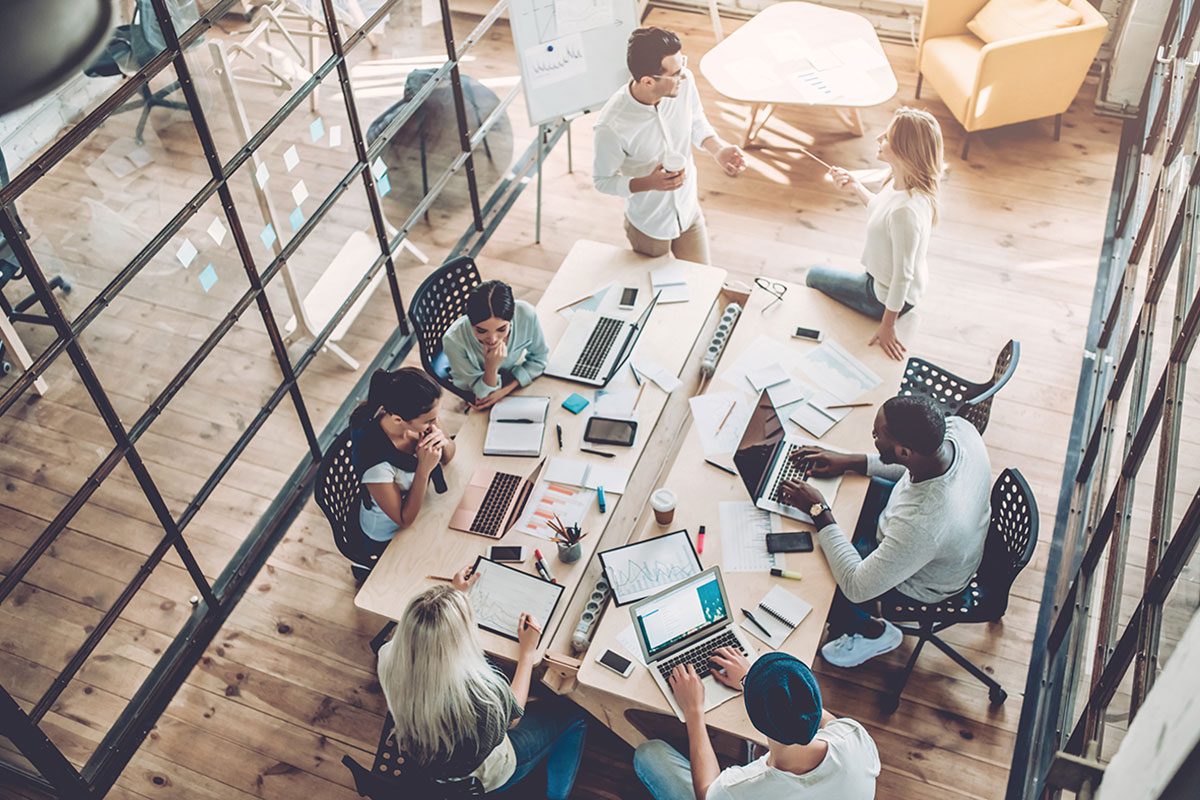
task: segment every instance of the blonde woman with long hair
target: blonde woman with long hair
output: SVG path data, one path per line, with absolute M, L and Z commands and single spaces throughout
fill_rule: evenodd
M 812 266 L 806 278 L 807 285 L 880 322 L 870 344 L 878 343 L 891 358 L 902 359 L 907 351 L 896 335 L 896 320 L 917 305 L 925 290 L 928 277 L 926 254 L 932 227 L 936 222 L 939 184 L 944 170 L 943 140 L 939 124 L 929 112 L 903 106 L 897 110 L 886 130 L 877 137 L 877 158 L 892 167 L 892 179 L 877 193 L 872 193 L 846 169 L 834 166 L 828 174 L 839 188 L 853 193 L 869 208 L 862 263 L 865 273 L 852 273 L 821 266 Z
M 573 703 L 558 697 L 540 698 L 527 705 L 540 625 L 530 614 L 522 614 L 518 623 L 518 660 L 511 682 L 487 661 L 478 638 L 475 618 L 466 593 L 472 583 L 468 567 L 455 574 L 452 587 L 442 586 L 425 591 L 409 603 L 391 640 L 379 650 L 378 677 L 395 723 L 397 743 L 407 762 L 437 778 L 478 777 L 487 793 L 503 790 L 519 782 L 543 760 L 547 761 L 547 800 L 564 800 L 570 795 L 579 766 L 586 730 L 585 716 Z

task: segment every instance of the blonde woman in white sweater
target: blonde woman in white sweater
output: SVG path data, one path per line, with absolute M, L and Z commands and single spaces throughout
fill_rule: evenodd
M 821 266 L 811 267 L 806 279 L 807 285 L 880 322 L 870 344 L 878 343 L 891 358 L 902 359 L 907 352 L 894 327 L 898 318 L 919 303 L 928 280 L 926 254 L 932 226 L 937 222 L 937 194 L 944 169 L 943 140 L 938 121 L 926 111 L 903 107 L 897 110 L 887 129 L 877 137 L 879 159 L 892 167 L 892 179 L 877 193 L 873 193 L 843 168 L 833 167 L 829 174 L 837 186 L 856 195 L 869 209 L 862 263 L 866 272 L 854 273 Z

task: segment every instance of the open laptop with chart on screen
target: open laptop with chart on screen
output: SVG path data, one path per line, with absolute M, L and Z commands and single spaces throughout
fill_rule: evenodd
M 740 651 L 753 663 L 757 653 L 739 626 L 733 624 L 729 603 L 719 567 L 711 567 L 631 606 L 630 610 L 636 637 L 649 671 L 680 721 L 684 718 L 667 679 L 676 666 L 691 664 L 699 675 L 705 690 L 704 711 L 709 710 L 740 694 L 720 683 L 711 674 L 710 656 L 719 647 L 729 647 Z

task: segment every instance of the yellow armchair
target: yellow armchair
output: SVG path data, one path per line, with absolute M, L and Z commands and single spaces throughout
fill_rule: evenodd
M 1055 116 L 1055 141 L 1060 138 L 1062 113 L 1066 111 L 1081 86 L 1105 36 L 1107 21 L 1087 0 L 1072 0 L 1067 4 L 1083 17 L 1080 25 L 986 43 L 971 33 L 966 27 L 988 0 L 926 0 L 921 25 L 917 59 L 918 75 L 916 95 L 919 99 L 924 79 L 928 80 L 966 132 L 961 158 L 968 158 L 971 135 L 977 131 L 1049 116 Z

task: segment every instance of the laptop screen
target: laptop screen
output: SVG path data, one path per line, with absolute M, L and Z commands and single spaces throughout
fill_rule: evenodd
M 705 628 L 726 622 L 728 615 L 717 569 L 709 569 L 636 608 L 635 616 L 648 656 L 652 658 L 662 651 Z
M 785 430 L 765 389 L 760 396 L 734 456 L 734 461 L 737 471 L 742 478 L 752 499 L 757 500 L 760 487 L 771 465 L 776 450 L 785 437 Z

